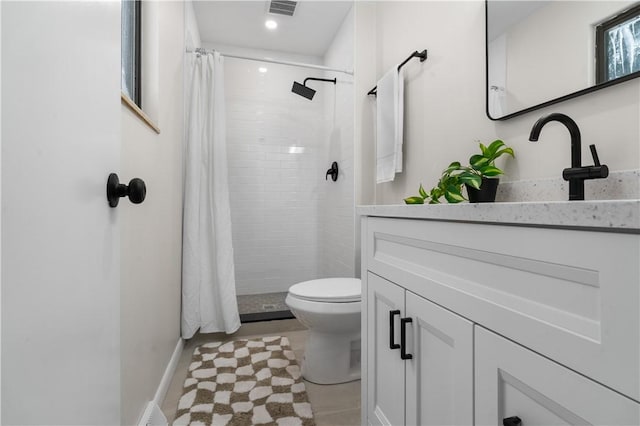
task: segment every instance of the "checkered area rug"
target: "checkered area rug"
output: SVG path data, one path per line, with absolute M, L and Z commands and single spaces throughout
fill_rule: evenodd
M 311 426 L 315 425 L 311 408 L 301 376 L 300 369 L 286 337 L 275 336 L 249 340 L 238 340 L 225 343 L 210 343 L 199 346 L 195 349 L 184 386 L 183 394 L 179 402 L 174 426 L 189 425 L 294 425 Z

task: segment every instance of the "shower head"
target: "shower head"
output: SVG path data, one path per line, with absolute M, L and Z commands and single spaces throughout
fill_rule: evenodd
M 294 82 L 292 88 L 292 92 L 304 97 L 310 100 L 312 100 L 316 92 L 315 90 L 308 87 L 295 81 Z
M 303 85 L 295 81 L 294 81 L 292 88 L 292 92 L 304 97 L 310 100 L 312 100 L 316 92 L 315 90 L 310 88 L 305 85 L 308 80 L 319 81 L 330 82 L 334 84 L 338 83 L 336 78 L 332 79 L 310 78 L 312 77 L 304 79 Z

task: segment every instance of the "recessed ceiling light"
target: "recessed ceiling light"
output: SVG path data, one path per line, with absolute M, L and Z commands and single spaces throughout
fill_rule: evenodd
M 278 25 L 276 21 L 272 20 L 267 20 L 265 23 L 266 28 L 272 30 L 276 29 Z
M 258 70 L 261 73 L 266 73 L 268 71 L 266 67 L 259 67 Z

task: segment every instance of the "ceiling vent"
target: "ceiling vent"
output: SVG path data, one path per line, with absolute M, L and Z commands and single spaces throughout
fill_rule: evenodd
M 283 0 L 271 0 L 269 8 L 269 13 L 282 15 L 289 16 L 293 16 L 297 5 L 297 1 Z

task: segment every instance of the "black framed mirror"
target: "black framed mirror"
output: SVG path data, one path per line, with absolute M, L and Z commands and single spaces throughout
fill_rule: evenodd
M 640 77 L 640 1 L 614 1 L 602 0 L 570 1 L 485 0 L 486 26 L 486 113 L 491 120 L 504 120 L 597 90 Z

